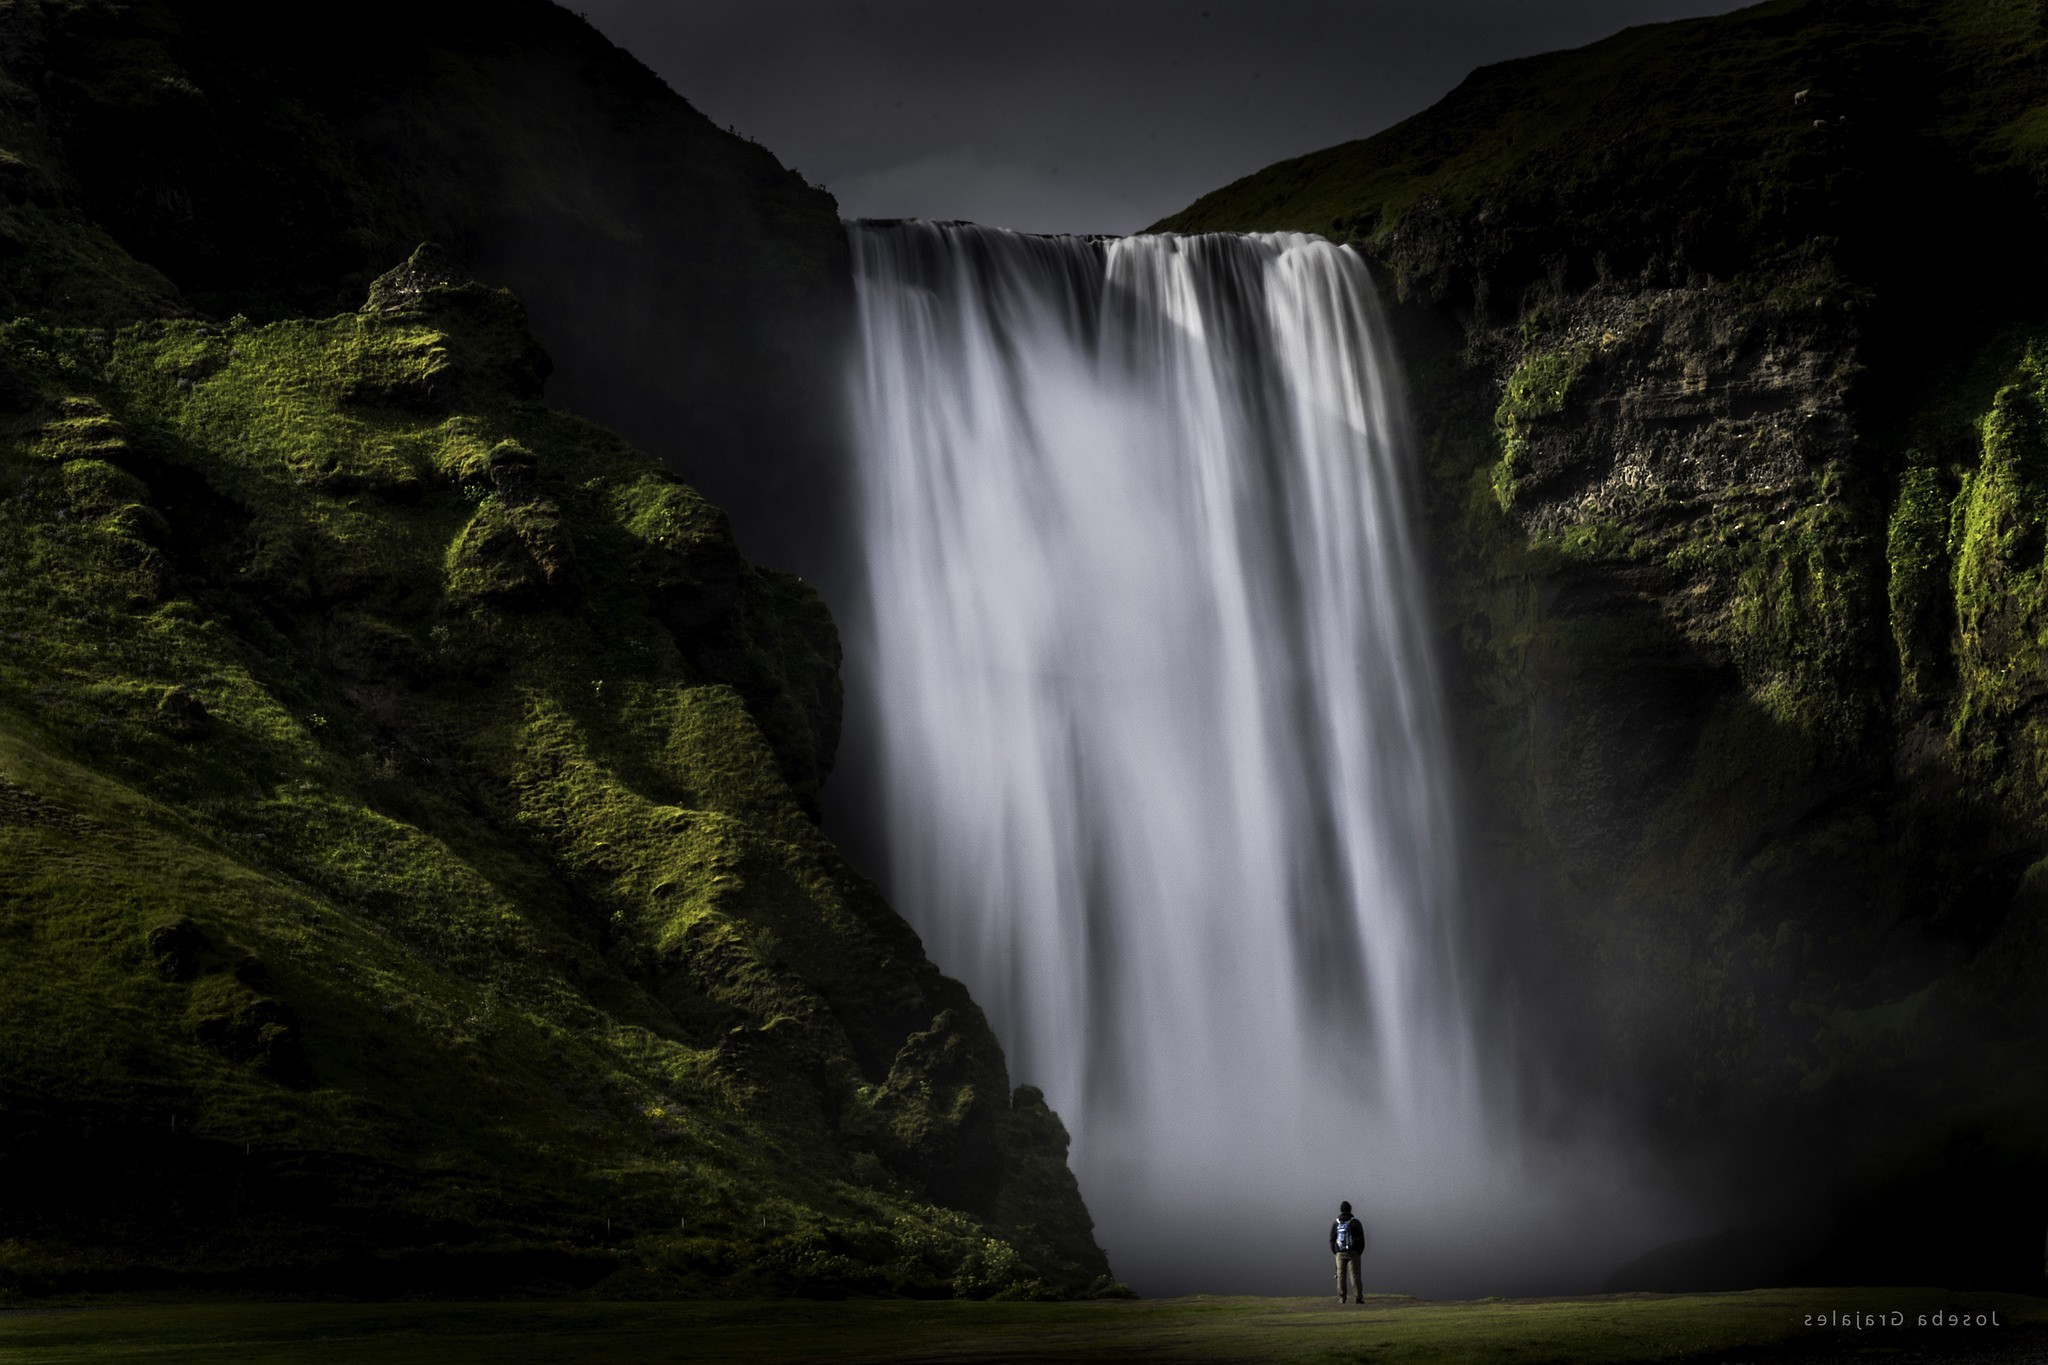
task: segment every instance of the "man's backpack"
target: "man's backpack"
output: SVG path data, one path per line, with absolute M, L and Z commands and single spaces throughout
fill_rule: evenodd
M 1339 1220 L 1336 1227 L 1336 1243 L 1339 1253 L 1348 1253 L 1355 1250 L 1353 1232 L 1354 1223 L 1350 1220 Z

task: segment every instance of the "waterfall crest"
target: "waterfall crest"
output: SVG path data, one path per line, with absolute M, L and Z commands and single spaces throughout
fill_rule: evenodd
M 1016 1079 L 1041 1085 L 1075 1134 L 1074 1164 L 1114 1265 L 1142 1289 L 1301 1287 L 1298 1246 L 1313 1248 L 1339 1197 L 1353 1199 L 1389 1248 L 1443 1217 L 1445 1199 L 1500 1199 L 1457 967 L 1458 856 L 1440 707 L 1411 532 L 1410 456 L 1396 370 L 1364 262 L 1352 251 L 1303 235 L 1049 239 L 955 223 L 852 224 L 862 340 L 854 394 L 889 890 L 944 969 L 965 979 L 1004 1041 Z M 1268 1244 L 1298 1248 L 1285 1280 L 1264 1273 Z M 1212 1248 L 1226 1226 L 1233 1256 L 1189 1256 L 1188 1237 Z

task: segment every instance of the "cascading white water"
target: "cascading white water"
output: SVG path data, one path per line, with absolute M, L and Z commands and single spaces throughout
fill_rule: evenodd
M 943 968 L 963 978 L 990 1015 L 1018 1080 L 1041 1084 L 1075 1134 L 1074 1164 L 1114 1265 L 1140 1289 L 1309 1290 L 1337 1199 L 1354 1200 L 1376 1232 L 1371 1273 L 1404 1289 L 1459 1287 L 1505 1263 L 1502 1230 L 1554 1217 L 1486 1120 L 1457 966 L 1458 857 L 1441 718 L 1409 525 L 1408 458 L 1398 381 L 1364 263 L 1351 251 L 1305 235 L 1047 239 L 962 224 L 853 224 L 862 342 L 856 397 L 859 473 L 891 892 Z

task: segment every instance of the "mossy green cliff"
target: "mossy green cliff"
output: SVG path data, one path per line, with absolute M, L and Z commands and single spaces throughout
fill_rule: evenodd
M 1538 1052 L 1571 1059 L 1534 1108 L 1565 1125 L 1589 1102 L 1616 1103 L 1696 1165 L 1730 1225 L 1823 1211 L 1829 1232 L 1804 1247 L 1788 1232 L 1745 1267 L 1659 1271 L 2038 1285 L 2038 1236 L 2048 1205 L 2048 758 L 2042 571 L 2048 524 L 2043 365 L 2048 358 L 2048 277 L 2039 250 L 2048 195 L 2048 10 L 2003 0 L 1779 0 L 1722 17 L 1632 29 L 1591 47 L 1481 69 L 1436 107 L 1382 134 L 1273 167 L 1201 200 L 1161 228 L 1310 229 L 1353 242 L 1387 285 L 1411 374 L 1430 531 L 1473 818 L 1494 896 L 1482 913 L 1495 956 L 1483 990 Z
M 94 331 L 20 320 L 0 330 L 8 413 L 0 421 L 0 1156 L 0 1282 L 24 1286 L 166 1279 L 508 1288 L 544 1282 L 991 1294 L 1074 1292 L 1107 1272 L 1064 1160 L 1066 1134 L 1033 1089 L 1013 1089 L 981 1013 L 820 832 L 809 809 L 837 741 L 839 645 L 822 603 L 796 579 L 742 561 L 717 510 L 610 433 L 539 405 L 534 349 L 510 295 L 447 279 L 420 255 L 355 315 L 264 324 L 169 319 Z
M 724 512 L 616 435 L 543 403 L 551 343 L 578 399 L 665 372 L 659 411 L 698 408 L 675 440 L 695 469 L 787 467 L 761 430 L 802 421 L 845 284 L 831 199 L 701 117 L 567 12 L 539 3 L 350 6 L 265 17 L 238 5 L 0 3 L 0 358 L 0 1294 L 98 1286 L 256 1285 L 338 1291 L 1066 1295 L 1114 1288 L 1065 1158 L 1067 1133 L 1032 1086 L 1015 1086 L 981 1012 L 819 830 L 815 808 L 840 737 L 839 642 L 816 592 L 741 555 Z M 539 279 L 538 313 L 472 277 Z M 812 338 L 775 350 L 784 322 Z

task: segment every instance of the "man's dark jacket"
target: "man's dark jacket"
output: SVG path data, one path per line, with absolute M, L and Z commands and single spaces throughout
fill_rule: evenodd
M 1338 1232 L 1340 1227 L 1346 1223 L 1351 1227 L 1350 1249 L 1343 1254 L 1354 1256 L 1362 1255 L 1364 1240 L 1364 1231 L 1361 1223 L 1355 1216 L 1348 1220 L 1332 1221 L 1329 1237 L 1330 1250 L 1333 1254 L 1337 1253 Z

